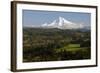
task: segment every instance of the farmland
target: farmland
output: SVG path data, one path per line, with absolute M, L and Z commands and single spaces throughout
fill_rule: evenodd
M 90 42 L 91 44 L 90 30 L 76 29 L 66 29 L 50 28 L 31 28 L 25 27 L 27 28 L 23 28 L 23 62 L 32 62 L 49 61 L 53 61 L 70 60 L 77 60 L 90 59 L 91 57 L 91 51 L 90 53 L 91 49 L 91 45 Z

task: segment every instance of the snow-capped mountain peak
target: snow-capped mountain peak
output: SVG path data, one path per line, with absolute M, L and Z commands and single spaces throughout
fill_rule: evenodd
M 86 27 L 82 24 L 78 24 L 65 19 L 66 18 L 60 17 L 58 19 L 58 23 L 57 20 L 55 20 L 49 24 L 45 23 L 46 24 L 42 24 L 42 27 L 53 28 L 66 29 L 78 29 Z
M 63 21 L 61 22 L 64 23 L 73 24 L 73 23 L 65 19 L 66 18 L 59 17 L 59 21 Z
M 59 26 L 62 26 L 63 22 L 62 18 L 63 19 L 64 18 L 60 17 L 59 18 Z

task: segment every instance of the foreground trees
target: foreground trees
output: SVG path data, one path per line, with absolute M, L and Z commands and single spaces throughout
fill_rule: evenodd
M 91 57 L 90 52 L 90 45 L 91 47 L 90 40 L 90 32 L 88 31 L 84 32 L 77 30 L 68 30 L 52 29 L 44 29 L 36 28 L 38 29 L 34 28 L 25 28 L 23 34 L 23 61 L 24 62 L 46 61 L 51 61 L 68 60 L 74 60 L 85 59 L 89 59 Z

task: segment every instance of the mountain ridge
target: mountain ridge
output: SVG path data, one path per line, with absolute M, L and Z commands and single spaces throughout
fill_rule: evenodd
M 53 28 L 66 29 L 81 29 L 85 27 L 83 24 L 78 24 L 65 19 L 66 18 L 60 17 L 58 19 L 58 23 L 57 20 L 55 20 L 49 24 L 45 23 L 40 26 L 42 27 L 49 28 Z
M 50 23 L 46 22 L 44 24 L 36 25 L 31 24 L 33 25 L 25 25 L 22 27 L 26 28 L 24 27 L 29 28 L 42 28 L 47 29 L 45 28 L 49 29 L 52 28 L 65 29 L 79 29 L 86 30 L 90 30 L 90 25 L 87 25 L 83 23 L 76 23 L 68 20 L 60 16 L 59 17 L 51 22 Z

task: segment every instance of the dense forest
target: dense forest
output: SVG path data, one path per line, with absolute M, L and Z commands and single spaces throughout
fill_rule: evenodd
M 90 59 L 91 57 L 91 39 L 90 34 L 91 36 L 90 30 L 78 29 L 66 29 L 50 28 L 30 28 L 27 27 L 23 28 L 23 62 L 31 62 L 48 61 L 53 61 L 70 60 L 77 60 Z

